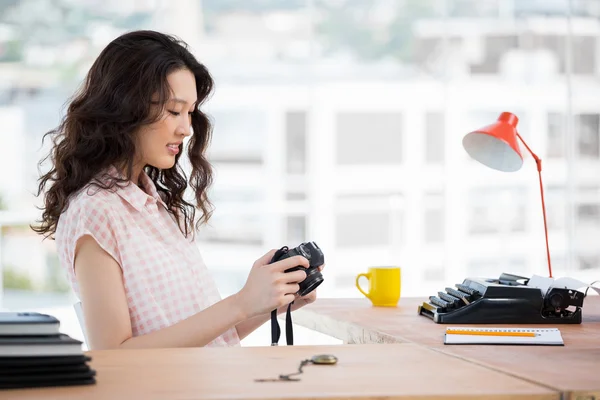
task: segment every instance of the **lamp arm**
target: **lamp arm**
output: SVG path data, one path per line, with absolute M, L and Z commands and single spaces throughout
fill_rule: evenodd
M 517 136 L 535 160 L 538 172 L 542 206 L 544 225 L 546 246 L 549 275 L 552 279 L 552 272 L 550 254 L 549 248 L 548 233 L 546 214 L 544 195 L 541 172 L 542 170 L 542 165 L 541 160 L 529 147 L 520 135 L 517 132 Z
M 537 166 L 538 172 L 541 172 L 542 168 L 541 164 L 541 160 L 531 149 L 526 143 L 520 135 L 521 134 L 517 133 L 517 136 L 526 148 L 530 154 L 531 154 L 535 161 Z

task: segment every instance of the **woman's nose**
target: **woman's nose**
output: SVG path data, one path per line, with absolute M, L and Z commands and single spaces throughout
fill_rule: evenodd
M 177 133 L 182 135 L 186 136 L 186 137 L 191 135 L 191 121 L 184 121 L 180 123 L 177 130 Z

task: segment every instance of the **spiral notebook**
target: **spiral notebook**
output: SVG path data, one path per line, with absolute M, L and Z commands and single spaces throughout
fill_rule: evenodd
M 483 328 L 475 327 L 456 327 L 447 327 L 444 339 L 444 344 L 458 344 L 523 345 L 546 345 L 563 346 L 564 344 L 560 331 L 556 328 L 509 328 L 487 327 Z

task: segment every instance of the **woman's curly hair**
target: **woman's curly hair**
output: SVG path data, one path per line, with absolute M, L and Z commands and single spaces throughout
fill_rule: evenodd
M 205 101 L 212 91 L 213 81 L 206 67 L 197 61 L 187 48 L 186 44 L 175 37 L 152 31 L 136 31 L 121 35 L 106 46 L 93 64 L 80 90 L 75 95 L 58 127 L 48 132 L 44 136 L 53 136 L 53 148 L 40 164 L 51 158 L 51 169 L 40 177 L 37 195 L 44 194 L 42 221 L 31 229 L 42 235 L 53 238 L 61 215 L 67 207 L 71 195 L 90 184 L 109 190 L 131 181 L 135 150 L 135 134 L 142 127 L 158 120 L 172 93 L 166 77 L 176 70 L 187 69 L 195 75 L 198 106 Z M 212 181 L 212 167 L 204 155 L 210 140 L 212 128 L 208 118 L 197 106 L 191 116 L 192 135 L 189 140 L 188 153 L 191 169 L 189 181 L 179 165 L 179 153 L 173 167 L 165 170 L 146 165 L 145 170 L 165 202 L 169 212 L 175 216 L 181 230 L 186 237 L 210 218 L 212 207 L 206 192 Z M 108 175 L 98 176 L 113 166 L 125 174 L 121 177 Z M 189 184 L 193 192 L 196 205 L 183 199 Z M 196 206 L 202 211 L 201 218 L 196 219 Z

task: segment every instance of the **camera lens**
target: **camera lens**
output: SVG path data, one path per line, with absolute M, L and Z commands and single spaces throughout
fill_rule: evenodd
M 311 267 L 306 270 L 307 278 L 299 284 L 300 288 L 298 293 L 300 296 L 304 296 L 308 294 L 318 287 L 324 280 L 322 275 L 320 271 L 319 271 L 317 267 Z

